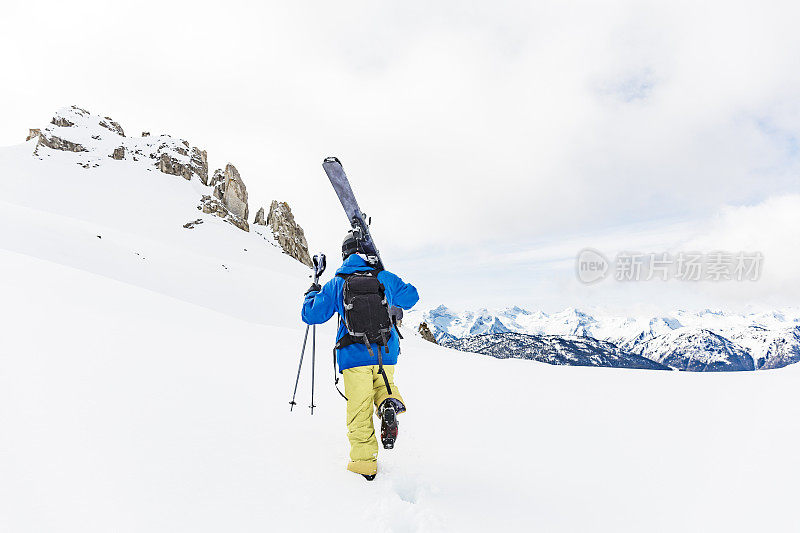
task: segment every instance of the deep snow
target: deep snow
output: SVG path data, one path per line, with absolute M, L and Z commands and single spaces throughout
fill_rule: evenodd
M 91 170 L 64 161 L 28 159 L 31 143 L 0 150 L 0 284 L 3 346 L 0 361 L 0 532 L 57 531 L 295 531 L 796 531 L 800 524 L 795 508 L 799 475 L 800 368 L 752 373 L 700 374 L 557 366 L 454 352 L 406 335 L 396 379 L 410 408 L 401 418 L 397 449 L 380 453 L 379 478 L 371 484 L 345 470 L 347 450 L 343 403 L 332 386 L 330 326 L 318 329 L 316 415 L 308 415 L 310 359 L 306 359 L 295 413 L 288 409 L 303 331 L 298 312 L 308 270 L 257 235 L 247 234 L 211 217 L 192 231 L 180 225 L 197 217 L 195 183 L 163 174 L 132 169 L 115 160 Z M 424 294 L 425 279 L 412 279 L 419 288 Z

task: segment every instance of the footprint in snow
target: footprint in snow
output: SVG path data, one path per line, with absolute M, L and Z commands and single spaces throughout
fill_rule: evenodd
M 395 533 L 425 531 L 438 531 L 444 529 L 444 523 L 441 516 L 433 509 L 428 501 L 428 495 L 436 492 L 416 474 L 395 472 L 390 467 L 382 469 L 379 475 L 381 481 L 379 490 L 373 491 L 374 498 L 373 504 L 365 514 L 365 519 L 374 526 L 374 531 L 389 531 Z
M 419 483 L 415 477 L 408 475 L 402 475 L 392 479 L 392 485 L 393 489 L 399 498 L 404 501 L 413 504 L 417 503 L 420 493 Z

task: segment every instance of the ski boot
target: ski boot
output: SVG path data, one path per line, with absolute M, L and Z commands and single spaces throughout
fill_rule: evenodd
M 384 449 L 393 449 L 398 435 L 398 429 L 397 414 L 405 411 L 405 407 L 400 401 L 393 398 L 387 398 L 381 405 L 378 410 L 379 417 L 381 418 L 381 441 Z
M 363 477 L 368 481 L 372 481 L 376 478 L 376 474 L 369 474 L 371 475 L 366 474 L 362 474 Z

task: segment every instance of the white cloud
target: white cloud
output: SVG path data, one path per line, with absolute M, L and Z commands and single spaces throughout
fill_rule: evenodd
M 722 284 L 708 284 L 703 287 L 710 297 L 723 298 L 739 303 L 749 301 L 754 303 L 771 302 L 787 305 L 800 301 L 800 277 L 797 272 L 800 265 L 800 194 L 773 197 L 756 205 L 723 208 L 711 223 L 707 231 L 686 241 L 683 245 L 684 249 L 741 251 L 762 252 L 764 259 L 762 274 L 758 282 L 726 286 Z
M 626 225 L 612 229 L 557 237 L 543 241 L 477 247 L 439 252 L 433 262 L 426 256 L 404 262 L 402 267 L 413 275 L 433 280 L 429 304 L 445 303 L 460 306 L 508 305 L 515 304 L 552 311 L 569 306 L 583 307 L 596 306 L 627 312 L 637 309 L 644 312 L 663 312 L 678 308 L 700 309 L 717 307 L 738 310 L 749 308 L 794 306 L 800 299 L 800 278 L 797 274 L 797 266 L 800 262 L 800 195 L 792 194 L 772 197 L 753 206 L 723 207 L 709 216 L 699 218 Z M 672 260 L 681 252 L 699 252 L 707 254 L 719 251 L 734 253 L 762 253 L 761 277 L 756 281 L 651 281 L 625 282 L 615 281 L 613 269 L 604 281 L 591 285 L 581 284 L 576 275 L 576 255 L 587 247 L 598 250 L 612 262 L 620 252 L 669 254 Z
M 520 241 L 546 241 L 665 218 L 702 219 L 725 205 L 753 204 L 775 195 L 798 192 L 798 141 L 800 133 L 798 4 L 791 2 L 512 2 L 472 3 L 276 2 L 254 3 L 139 2 L 125 9 L 102 2 L 13 4 L 5 13 L 6 29 L 0 37 L 4 58 L 2 101 L 7 103 L 0 129 L 0 144 L 22 141 L 28 128 L 44 124 L 57 107 L 74 103 L 114 117 L 133 134 L 145 129 L 179 134 L 207 148 L 214 167 L 232 160 L 244 175 L 254 203 L 266 204 L 273 198 L 289 200 L 315 247 L 334 253 L 347 224 L 319 166 L 324 155 L 339 154 L 352 177 L 363 208 L 375 217 L 375 233 L 388 259 L 400 259 L 477 242 L 496 249 L 511 249 Z

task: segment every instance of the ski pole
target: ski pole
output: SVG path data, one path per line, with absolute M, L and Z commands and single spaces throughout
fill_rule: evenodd
M 296 404 L 295 399 L 303 360 L 303 358 L 307 340 L 309 328 L 311 326 L 307 326 L 305 332 L 303 343 L 301 351 L 298 369 L 292 399 L 289 403 L 290 403 L 290 410 L 291 412 Z
M 307 344 L 308 333 L 311 326 L 307 324 L 304 336 L 293 394 L 290 402 L 290 412 L 296 404 L 295 399 L 299 381 L 305 349 Z M 321 253 L 313 257 L 313 281 L 315 285 L 326 268 L 326 259 L 324 254 Z M 315 355 L 315 338 L 316 329 L 314 325 L 312 329 L 312 395 L 310 408 L 313 416 L 314 400 L 314 377 Z
M 313 415 L 314 407 L 315 407 L 314 400 L 315 371 L 315 347 L 316 329 L 315 324 L 312 328 L 312 361 L 311 384 L 311 405 L 309 406 L 311 410 L 311 415 Z

